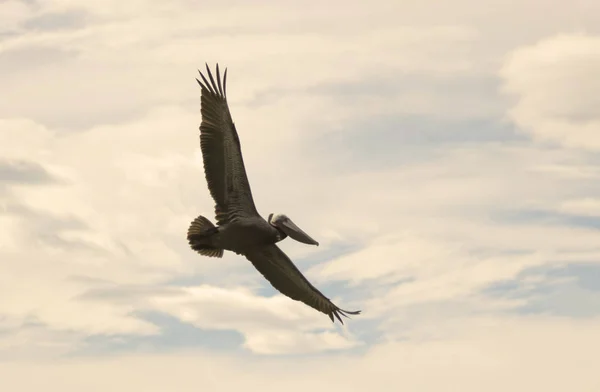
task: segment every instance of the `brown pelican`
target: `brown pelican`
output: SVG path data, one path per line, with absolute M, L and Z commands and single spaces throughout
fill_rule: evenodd
M 217 227 L 203 216 L 198 216 L 191 224 L 188 230 L 187 238 L 191 248 L 202 255 L 210 257 L 222 257 L 224 250 L 232 251 L 247 258 L 254 266 L 278 291 L 294 300 L 299 301 L 329 316 L 333 322 L 335 317 L 343 324 L 340 315 L 359 314 L 361 311 L 345 311 L 335 305 L 308 281 L 288 257 L 276 244 L 287 236 L 300 242 L 319 246 L 317 242 L 292 222 L 285 214 L 270 214 L 267 221 L 259 215 L 254 203 L 242 156 L 239 138 L 228 107 L 226 92 L 227 68 L 221 81 L 218 63 L 216 69 L 216 82 L 207 64 L 207 74 L 210 81 L 199 71 L 202 81 L 196 79 L 201 87 L 201 112 L 200 139 L 205 175 L 210 193 L 215 203 Z

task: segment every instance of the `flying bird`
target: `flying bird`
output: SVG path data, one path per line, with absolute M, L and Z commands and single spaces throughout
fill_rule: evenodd
M 217 63 L 216 68 L 216 81 L 206 64 L 208 80 L 199 70 L 201 80 L 195 78 L 201 88 L 201 110 L 200 141 L 205 175 L 210 193 L 215 202 L 216 226 L 204 216 L 198 216 L 189 226 L 187 237 L 190 247 L 201 255 L 220 258 L 226 250 L 245 256 L 273 287 L 283 294 L 294 300 L 299 301 L 327 315 L 334 323 L 334 316 L 343 324 L 340 316 L 357 315 L 361 311 L 348 311 L 341 309 L 333 303 L 308 281 L 288 257 L 276 244 L 288 236 L 299 242 L 318 246 L 318 242 L 297 226 L 290 218 L 283 214 L 269 214 L 267 221 L 258 213 L 254 203 L 243 160 L 239 138 L 228 107 L 226 91 L 227 73 L 226 68 L 222 80 Z

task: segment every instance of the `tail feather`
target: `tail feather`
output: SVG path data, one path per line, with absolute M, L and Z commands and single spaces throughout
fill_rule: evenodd
M 191 248 L 200 254 L 209 257 L 215 257 L 219 258 L 223 256 L 224 250 L 215 247 L 210 244 L 210 236 L 218 232 L 218 229 L 206 218 L 202 216 L 198 216 L 191 224 L 187 233 L 187 238 Z

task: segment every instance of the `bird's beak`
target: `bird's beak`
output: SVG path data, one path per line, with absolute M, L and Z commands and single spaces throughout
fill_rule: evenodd
M 279 223 L 280 228 L 290 237 L 295 240 L 307 244 L 314 245 L 318 245 L 320 244 L 302 230 L 296 225 L 288 218 L 283 221 Z

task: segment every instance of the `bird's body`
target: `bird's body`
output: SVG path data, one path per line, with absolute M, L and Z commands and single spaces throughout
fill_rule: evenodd
M 196 79 L 202 88 L 201 101 L 202 122 L 200 126 L 200 141 L 206 178 L 211 195 L 215 202 L 216 226 L 203 216 L 198 216 L 190 225 L 187 236 L 191 248 L 201 254 L 210 257 L 222 257 L 225 249 L 246 257 L 263 276 L 281 293 L 295 300 L 300 301 L 329 316 L 333 322 L 334 316 L 342 323 L 340 315 L 359 314 L 360 311 L 351 312 L 340 309 L 310 283 L 276 244 L 288 236 L 298 241 L 308 244 L 319 245 L 316 241 L 294 224 L 287 216 L 270 214 L 267 220 L 260 216 L 255 207 L 244 165 L 239 138 L 228 107 L 226 96 L 226 69 L 221 81 L 218 64 L 216 70 L 216 83 L 208 66 L 207 71 L 210 83 L 201 72 L 202 81 Z
M 188 239 L 191 239 L 192 248 L 202 254 L 202 249 L 219 249 L 228 250 L 240 255 L 243 255 L 254 247 L 267 245 L 275 243 L 281 240 L 282 236 L 278 230 L 261 217 L 249 217 L 229 222 L 217 227 L 212 226 L 206 233 L 188 233 Z

